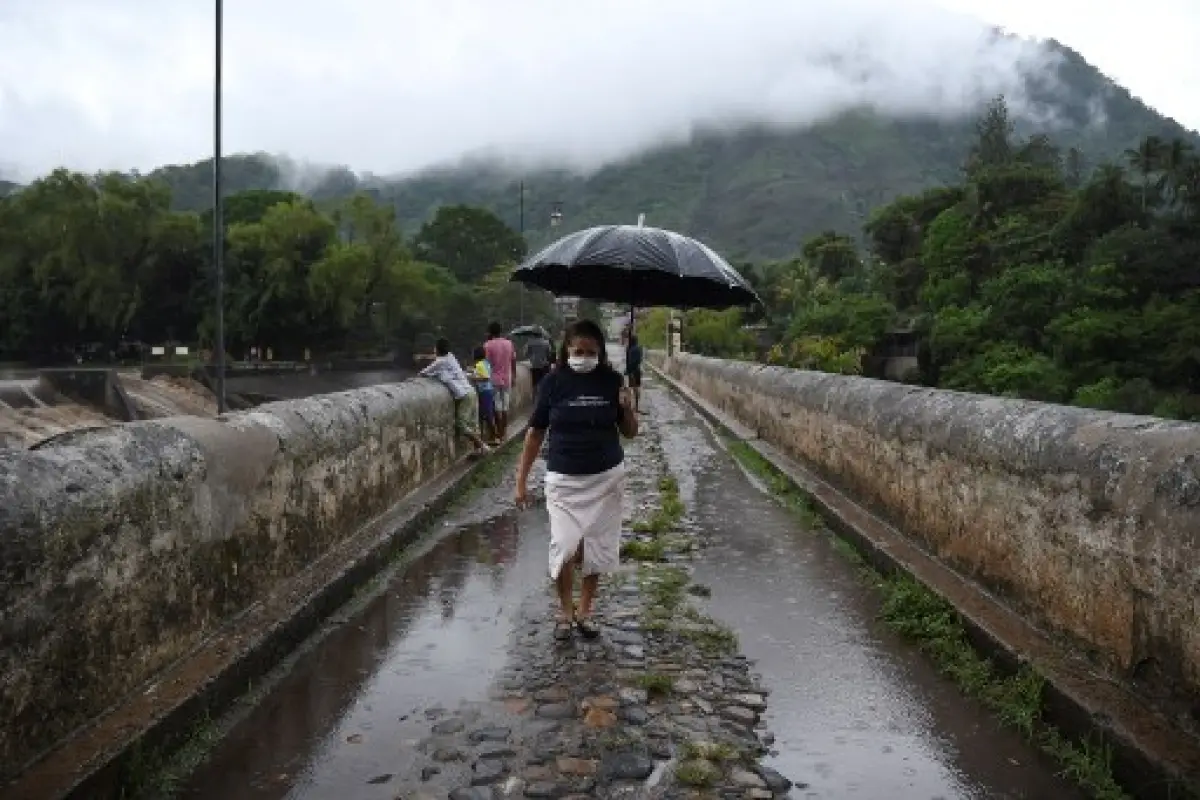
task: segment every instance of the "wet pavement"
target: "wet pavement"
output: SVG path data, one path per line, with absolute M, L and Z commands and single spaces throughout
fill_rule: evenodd
M 768 498 L 765 488 L 739 467 L 693 411 L 657 388 L 650 391 L 651 409 L 673 471 L 693 478 L 681 483 L 682 498 L 705 544 L 696 554 L 694 579 L 713 588 L 705 609 L 738 632 L 742 651 L 753 660 L 771 694 L 766 722 L 778 738 L 770 764 L 783 774 L 802 777 L 811 785 L 806 796 L 825 798 L 1081 798 L 1085 795 L 1056 775 L 1056 766 L 940 676 L 920 654 L 875 620 L 878 599 L 827 536 L 802 529 L 795 516 Z
M 296 655 L 230 725 L 228 734 L 179 793 L 194 798 L 444 798 L 472 800 L 516 794 L 623 796 L 613 786 L 572 772 L 610 763 L 612 743 L 588 740 L 586 728 L 530 727 L 564 703 L 535 704 L 543 694 L 560 692 L 577 702 L 581 691 L 628 695 L 613 677 L 620 671 L 689 668 L 674 701 L 621 708 L 621 725 L 635 725 L 623 734 L 643 750 L 617 752 L 617 765 L 678 763 L 663 743 L 677 724 L 712 736 L 739 735 L 775 742 L 766 764 L 797 782 L 790 797 L 836 798 L 1081 798 L 1042 757 L 936 674 L 922 657 L 875 622 L 877 600 L 825 537 L 802 529 L 794 517 L 753 484 L 691 410 L 656 384 L 645 391 L 643 425 L 651 431 L 629 448 L 631 487 L 649 490 L 664 469 L 676 478 L 686 510 L 685 526 L 703 545 L 694 553 L 692 579 L 712 590 L 703 610 L 733 628 L 770 698 L 760 721 L 758 706 L 730 708 L 722 686 L 752 691 L 736 659 L 638 667 L 629 657 L 663 660 L 679 646 L 633 624 L 628 580 L 606 581 L 606 643 L 556 654 L 546 641 L 550 602 L 545 575 L 548 534 L 545 510 L 512 511 L 508 481 L 478 494 L 443 523 L 441 535 L 355 608 L 344 609 L 309 649 Z M 491 783 L 479 779 L 479 769 L 490 769 L 485 741 L 439 739 L 437 726 L 474 738 L 484 730 L 512 732 L 496 745 L 508 755 Z M 728 791 L 764 799 L 779 787 L 769 773 L 732 770 Z M 438 756 L 462 754 L 467 773 L 447 768 Z M 615 784 L 638 794 L 662 777 L 658 766 L 646 784 Z M 551 733 L 564 739 L 550 750 L 517 741 L 540 742 Z M 634 515 L 647 512 L 639 494 L 626 504 Z M 593 696 L 582 703 L 590 719 L 598 702 Z M 748 715 L 740 727 L 723 718 Z
M 487 492 L 457 520 L 447 520 L 448 535 L 412 558 L 382 593 L 363 606 L 339 613 L 317 646 L 296 656 L 284 675 L 230 732 L 201 771 L 190 779 L 181 796 L 201 798 L 394 797 L 364 782 L 383 773 L 417 772 L 414 747 L 430 728 L 423 709 L 456 706 L 463 700 L 483 698 L 497 670 L 504 665 L 509 635 L 533 586 L 539 586 L 545 563 L 546 526 L 540 515 L 530 513 L 518 530 L 516 513 L 492 516 L 485 512 L 500 507 L 501 492 Z M 490 521 L 470 519 L 483 511 Z

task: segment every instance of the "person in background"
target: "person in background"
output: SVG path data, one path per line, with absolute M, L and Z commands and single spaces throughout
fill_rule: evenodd
M 494 411 L 494 391 L 491 379 L 491 366 L 487 359 L 484 348 L 480 346 L 475 348 L 473 352 L 474 365 L 472 373 L 469 377 L 474 385 L 478 397 L 480 426 L 490 444 L 495 445 L 500 443 L 496 434 Z
M 501 336 L 502 328 L 498 322 L 492 322 L 489 326 L 487 340 L 484 345 L 485 353 L 492 370 L 491 379 L 493 387 L 494 409 L 497 437 L 501 440 L 506 439 L 511 388 L 516 369 L 516 353 L 512 342 Z
M 450 343 L 446 338 L 439 338 L 435 345 L 436 357 L 432 363 L 420 371 L 421 376 L 437 380 L 449 389 L 454 400 L 455 431 L 470 440 L 474 446 L 474 455 L 479 456 L 486 454 L 490 449 L 480 436 L 476 393 L 463 371 L 457 359 L 450 351 Z
M 538 385 L 549 371 L 553 353 L 553 345 L 546 337 L 539 335 L 532 338 L 525 347 L 525 358 L 529 361 L 535 397 Z
M 628 345 L 626 353 L 625 375 L 632 394 L 632 406 L 635 413 L 640 413 L 640 391 L 642 380 L 642 369 L 644 353 L 636 334 L 630 334 L 628 340 Z
M 592 616 L 600 575 L 618 569 L 626 466 L 620 438 L 637 436 L 638 421 L 630 406 L 631 399 L 619 373 L 608 363 L 603 332 L 592 320 L 579 320 L 568 327 L 555 370 L 542 381 L 518 466 L 515 495 L 518 508 L 528 504 L 527 482 L 530 471 L 548 436 L 545 494 L 550 521 L 549 572 L 555 583 L 561 607 L 554 634 L 557 639 L 568 639 L 575 627 L 588 639 L 600 633 Z M 576 568 L 582 570 L 582 590 L 577 608 L 573 598 L 573 581 Z

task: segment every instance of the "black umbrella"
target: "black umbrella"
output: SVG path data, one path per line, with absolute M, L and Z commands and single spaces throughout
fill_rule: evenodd
M 532 336 L 550 339 L 549 333 L 540 325 L 524 325 L 514 329 L 509 333 L 509 337 L 515 338 L 517 337 Z
M 610 225 L 591 228 L 563 237 L 528 259 L 515 270 L 510 279 L 547 290 L 558 296 L 574 296 L 598 301 L 645 307 L 660 306 L 719 309 L 761 303 L 753 289 L 729 264 L 710 248 L 697 240 L 663 229 L 630 225 Z

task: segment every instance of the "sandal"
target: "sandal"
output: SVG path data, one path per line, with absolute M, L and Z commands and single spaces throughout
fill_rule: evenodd
M 554 629 L 554 639 L 561 641 L 569 639 L 572 635 L 573 627 L 571 620 L 562 617 L 556 618 Z
M 593 639 L 599 636 L 600 630 L 597 624 L 589 617 L 580 617 L 576 616 L 575 625 L 582 635 L 588 639 Z

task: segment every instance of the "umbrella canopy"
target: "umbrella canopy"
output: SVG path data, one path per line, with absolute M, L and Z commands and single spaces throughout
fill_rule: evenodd
M 555 294 L 644 307 L 659 306 L 718 309 L 761 303 L 753 289 L 725 260 L 701 242 L 668 230 L 630 225 L 611 225 L 591 228 L 566 236 L 535 254 L 516 269 L 510 279 L 547 290 Z
M 532 336 L 550 339 L 551 338 L 548 332 L 540 325 L 523 325 L 511 330 L 508 336 L 514 338 L 519 337 Z

